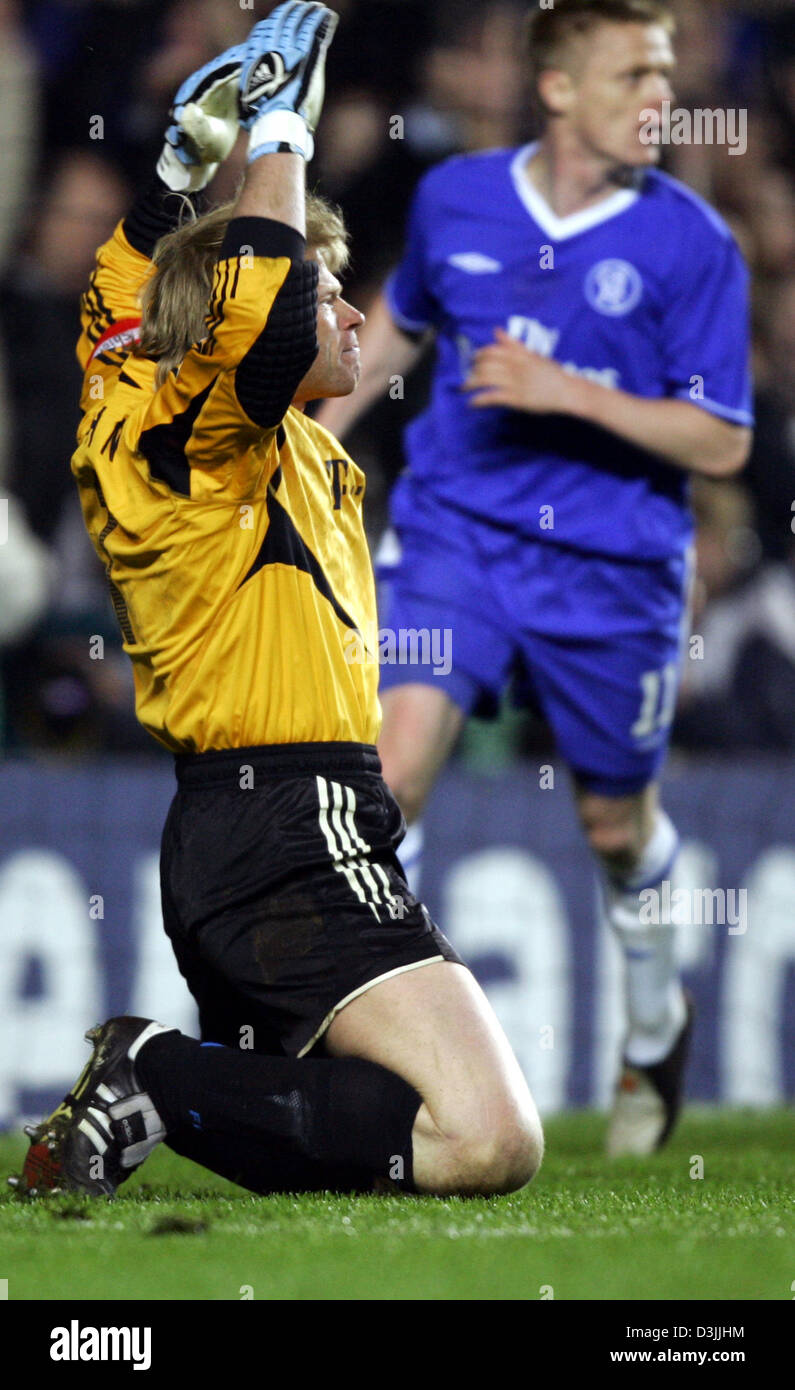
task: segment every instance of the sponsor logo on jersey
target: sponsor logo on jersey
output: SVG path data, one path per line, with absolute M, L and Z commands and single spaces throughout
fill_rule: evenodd
M 611 258 L 600 261 L 591 268 L 585 280 L 585 293 L 589 303 L 596 311 L 609 316 L 623 316 L 631 312 L 640 301 L 643 291 L 643 282 L 639 272 L 632 264 L 624 260 Z
M 448 257 L 448 264 L 467 273 L 475 275 L 501 272 L 503 268 L 502 264 L 493 258 L 478 252 L 455 253 Z
M 99 355 L 107 352 L 118 351 L 128 351 L 134 343 L 140 339 L 141 319 L 128 319 L 111 325 L 100 338 L 93 349 L 89 362 Z
M 530 350 L 548 358 L 554 358 L 559 341 L 560 331 L 546 326 L 539 320 L 518 315 L 512 315 L 508 320 L 507 331 L 512 337 L 521 342 Z M 619 371 L 613 368 L 582 367 L 571 361 L 561 361 L 561 365 L 565 371 L 592 381 L 611 389 L 619 388 L 621 378 Z
M 560 337 L 560 330 L 546 327 L 540 320 L 519 315 L 511 315 L 508 321 L 507 331 L 510 336 L 521 342 L 532 351 L 536 352 L 545 357 L 553 357 Z

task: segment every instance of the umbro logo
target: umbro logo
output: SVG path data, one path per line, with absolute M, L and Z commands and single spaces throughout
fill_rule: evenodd
M 275 95 L 285 83 L 287 75 L 283 58 L 279 52 L 271 52 L 264 55 L 260 60 L 250 76 L 245 94 L 246 102 L 255 103 L 264 98 L 269 98 Z
M 486 255 L 476 252 L 458 253 L 448 256 L 448 264 L 469 274 L 479 274 L 498 273 L 504 268 L 500 262 Z

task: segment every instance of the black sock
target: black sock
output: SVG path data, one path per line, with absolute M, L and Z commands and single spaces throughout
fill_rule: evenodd
M 373 1191 L 373 1175 L 365 1170 L 328 1164 L 294 1155 L 286 1157 L 272 1153 L 271 1147 L 262 1137 L 252 1138 L 184 1127 L 168 1136 L 165 1142 L 173 1151 L 249 1190 L 262 1195 L 270 1193 L 324 1191 L 348 1194 Z
M 250 1165 L 258 1141 L 263 1147 L 263 1190 L 294 1190 L 291 1180 L 277 1189 L 269 1179 L 281 1172 L 289 1180 L 291 1160 L 309 1160 L 317 1169 L 317 1190 L 331 1185 L 339 1169 L 390 1179 L 413 1191 L 412 1128 L 421 1100 L 418 1093 L 394 1072 L 361 1058 L 273 1058 L 237 1049 L 202 1044 L 175 1031 L 157 1035 L 144 1045 L 135 1063 L 137 1077 L 151 1097 L 169 1133 L 178 1144 L 188 1130 L 223 1137 L 224 1145 L 207 1145 L 207 1158 L 223 1149 L 223 1162 Z M 296 1179 L 312 1177 L 304 1162 L 296 1164 Z M 242 1152 L 235 1159 L 235 1147 L 239 1140 Z

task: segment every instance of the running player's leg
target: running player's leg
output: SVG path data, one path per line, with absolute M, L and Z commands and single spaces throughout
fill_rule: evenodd
M 618 879 L 633 875 L 641 863 L 644 852 L 653 834 L 660 806 L 659 783 L 651 782 L 639 792 L 625 796 L 610 796 L 590 791 L 585 784 L 576 784 L 575 791 L 578 811 L 582 826 L 591 848 L 600 859 L 608 873 Z
M 466 718 L 464 710 L 438 687 L 418 683 L 395 686 L 381 691 L 383 718 L 379 747 L 385 780 L 397 798 L 407 822 L 407 832 L 400 850 L 401 863 L 414 896 L 420 896 L 424 845 L 423 812 L 436 778 L 455 745 Z
M 573 651 L 564 657 L 558 652 L 554 683 L 566 688 L 565 702 L 550 700 L 548 688 L 543 702 L 562 752 L 573 767 L 578 810 L 585 834 L 602 871 L 605 918 L 621 946 L 625 964 L 626 1034 L 624 1057 L 635 1067 L 656 1064 L 670 1052 L 685 1023 L 686 1007 L 675 955 L 674 929 L 670 923 L 649 923 L 642 891 L 658 888 L 671 873 L 679 845 L 677 831 L 660 804 L 656 773 L 662 758 L 668 730 L 661 730 L 661 742 L 653 749 L 637 750 L 633 760 L 629 738 L 622 749 L 614 738 L 595 735 L 591 716 L 597 703 L 606 724 L 621 720 L 623 700 L 617 694 L 616 668 L 621 659 L 602 653 L 595 657 L 589 674 L 584 668 L 589 659 Z M 627 784 L 629 762 L 646 769 L 637 772 L 638 788 Z M 585 703 L 576 704 L 573 690 L 579 682 Z M 624 692 L 629 703 L 635 697 L 630 688 Z
M 634 796 L 610 797 L 578 787 L 578 809 L 589 843 L 601 862 L 604 875 L 604 903 L 606 919 L 623 952 L 625 967 L 626 1029 L 623 1046 L 623 1061 L 616 1087 L 607 1134 L 607 1149 L 611 1155 L 651 1153 L 660 1147 L 670 1135 L 680 1110 L 692 1019 L 692 1004 L 682 987 L 672 922 L 656 919 L 646 909 L 649 889 L 661 896 L 664 881 L 670 877 L 678 849 L 677 831 L 659 804 L 659 788 L 653 782 Z
M 608 921 L 623 949 L 626 963 L 627 1031 L 623 1055 L 635 1067 L 648 1067 L 659 1062 L 671 1052 L 685 1022 L 686 1008 L 676 959 L 674 934 L 671 924 L 648 923 L 641 896 L 644 890 L 659 889 L 672 870 L 679 842 L 674 826 L 659 805 L 659 786 L 654 782 L 632 797 L 609 797 L 577 787 L 578 810 L 589 844 L 601 862 L 605 877 L 605 904 Z
M 582 825 L 602 871 L 606 918 L 624 954 L 627 1028 L 624 1052 L 627 1094 L 635 1090 L 638 1121 L 612 1128 L 608 1144 L 612 1151 L 651 1152 L 667 1135 L 675 1118 L 689 1013 L 676 962 L 673 925 L 649 922 L 643 891 L 658 889 L 671 872 L 678 849 L 677 831 L 660 805 L 658 777 L 667 746 L 678 681 L 685 585 L 685 566 L 640 566 L 562 553 L 551 548 L 545 566 L 532 574 L 534 605 L 525 605 L 547 629 L 524 639 L 524 656 L 534 692 L 575 776 L 577 803 Z M 673 1056 L 676 1076 L 664 1070 Z M 571 603 L 572 594 L 581 596 L 578 607 Z
M 436 778 L 455 745 L 466 718 L 464 711 L 445 691 L 429 684 L 414 683 L 394 686 L 381 691 L 383 719 L 379 750 L 385 780 L 395 796 L 409 825 L 417 821 L 422 814 Z

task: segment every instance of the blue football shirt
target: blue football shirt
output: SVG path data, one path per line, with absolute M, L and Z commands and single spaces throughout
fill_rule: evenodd
M 431 170 L 419 184 L 413 203 L 404 258 L 387 285 L 387 297 L 397 325 L 412 331 L 437 330 L 437 357 L 430 407 L 409 426 L 406 436 L 407 468 L 393 495 L 393 516 L 398 524 L 435 527 L 434 503 L 441 503 L 449 517 L 456 513 L 590 553 L 651 560 L 667 558 L 684 550 L 691 535 L 686 472 L 581 420 L 498 408 L 474 409 L 462 389 L 473 351 L 493 341 L 497 325 L 533 349 L 604 385 L 644 397 L 681 399 L 734 424 L 752 426 L 747 270 L 729 228 L 707 203 L 672 178 L 656 170 L 646 172 L 637 188 L 620 189 L 597 206 L 559 219 L 528 180 L 524 169 L 536 146 L 457 157 Z

